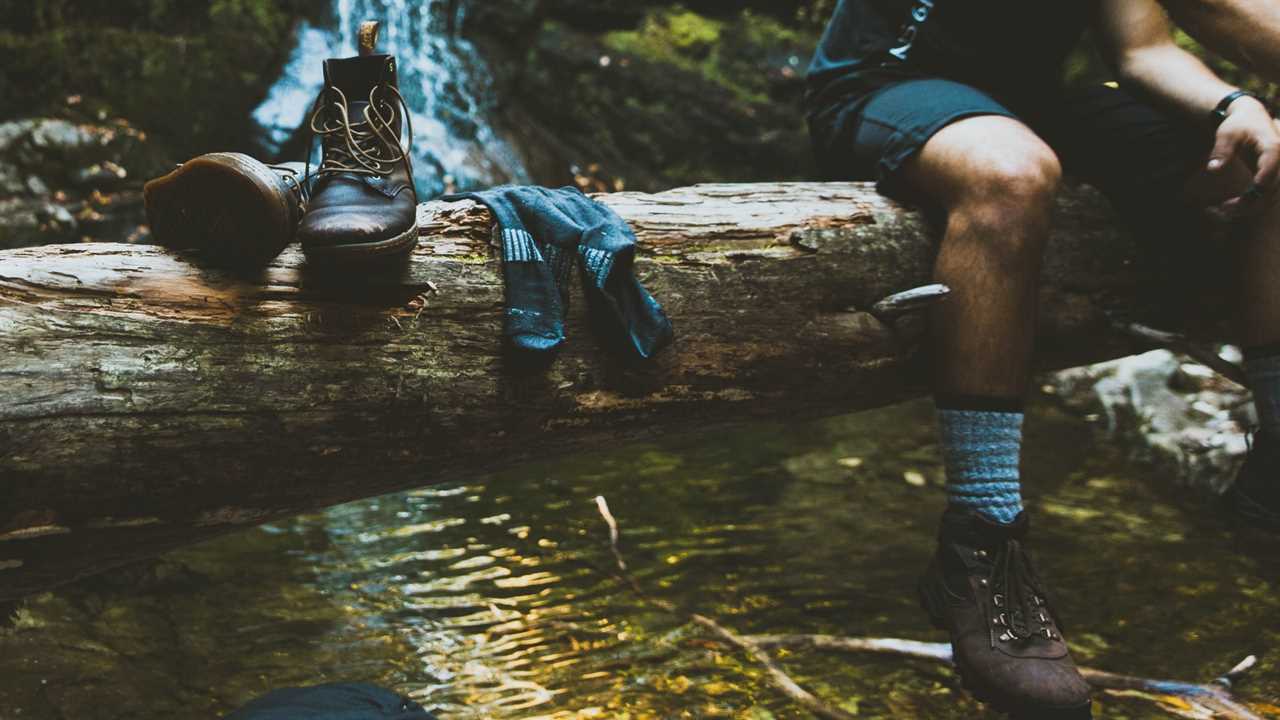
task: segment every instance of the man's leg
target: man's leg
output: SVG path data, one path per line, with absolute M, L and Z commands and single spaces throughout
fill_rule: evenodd
M 1042 251 L 1047 239 L 1052 203 L 1062 173 L 1055 153 L 1022 123 L 1009 117 L 985 116 L 958 121 L 937 132 L 902 170 L 900 180 L 947 211 L 946 228 L 935 270 L 936 279 L 952 288 L 952 296 L 931 316 L 940 433 L 948 480 L 948 510 L 944 513 L 937 551 L 920 584 L 921 599 L 934 624 L 949 631 L 957 667 L 974 695 L 1017 717 L 1089 718 L 1090 690 L 1075 667 L 1044 592 L 1023 548 L 1029 527 L 1021 506 L 1019 471 L 1023 397 L 1028 382 Z
M 1019 476 L 1023 398 L 1028 381 L 1037 310 L 1037 292 L 1042 251 L 1047 239 L 1050 210 L 1061 173 L 1055 153 L 1021 122 L 1006 117 L 984 116 L 960 120 L 940 130 L 902 170 L 902 181 L 947 211 L 946 227 L 935 269 L 936 280 L 951 287 L 952 294 L 931 316 L 935 373 L 935 390 L 951 505 L 975 509 L 998 522 L 1011 523 L 1022 509 Z
M 952 288 L 952 295 L 932 316 L 940 426 L 948 480 L 948 506 L 943 515 L 934 559 L 919 583 L 920 600 L 935 625 L 949 632 L 957 667 L 973 694 L 1005 711 L 1042 719 L 1089 718 L 1089 688 L 1077 672 L 1024 547 L 1029 527 L 1021 508 L 1018 471 L 1021 440 L 1021 404 L 1029 370 L 1039 267 L 1060 170 L 1056 154 L 1003 104 L 976 88 L 939 78 L 900 80 L 900 76 L 869 77 L 867 93 L 810 117 L 818 156 L 830 172 L 845 177 L 880 176 L 880 190 L 946 211 L 946 221 L 935 277 Z
M 1238 292 L 1237 301 L 1237 338 L 1244 349 L 1246 373 L 1253 393 L 1259 424 L 1254 440 L 1254 448 L 1240 472 L 1228 498 L 1238 512 L 1256 522 L 1280 531 L 1280 193 L 1273 192 L 1255 201 L 1257 207 L 1241 206 L 1245 228 L 1234 249 Z M 1188 195 L 1193 203 L 1211 205 L 1239 196 L 1251 183 L 1251 172 L 1241 164 L 1222 172 L 1197 174 L 1188 185 Z

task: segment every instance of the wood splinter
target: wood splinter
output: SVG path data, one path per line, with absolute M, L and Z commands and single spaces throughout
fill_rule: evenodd
M 951 293 L 951 289 L 947 285 L 934 283 L 893 294 L 872 305 L 871 314 L 875 317 L 886 322 L 891 321 L 909 313 L 920 312 L 947 298 Z

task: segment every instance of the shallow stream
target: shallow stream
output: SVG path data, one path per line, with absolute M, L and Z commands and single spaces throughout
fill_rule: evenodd
M 229 536 L 109 577 L 91 578 L 29 602 L 14 628 L 0 632 L 0 718 L 210 718 L 276 686 L 363 679 L 395 687 L 449 720 L 480 718 L 808 718 L 769 689 L 759 668 L 679 618 L 651 607 L 599 570 L 611 562 L 606 531 L 592 498 L 604 494 L 623 528 L 622 548 L 637 580 L 650 592 L 744 633 L 820 633 L 941 640 L 924 622 L 911 589 L 929 554 L 944 491 L 928 402 L 811 423 L 762 425 L 702 436 L 615 448 L 466 483 L 451 483 L 360 502 Z M 1280 543 L 1229 529 L 1198 500 L 1186 498 L 1076 419 L 1040 407 L 1030 421 L 1026 468 L 1042 569 L 1057 590 L 1078 661 L 1115 672 L 1208 681 L 1252 652 L 1262 661 L 1238 692 L 1262 714 L 1280 710 Z M 794 676 L 827 700 L 867 718 L 991 718 L 962 693 L 952 672 L 934 664 L 883 657 L 784 653 L 780 657 Z M 1096 718 L 1172 717 L 1144 698 L 1106 696 L 1098 703 Z

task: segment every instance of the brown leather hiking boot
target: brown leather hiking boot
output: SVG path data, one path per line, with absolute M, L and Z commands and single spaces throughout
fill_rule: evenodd
M 144 187 L 144 202 L 149 224 L 158 243 L 172 249 L 199 249 L 211 260 L 223 265 L 248 266 L 264 264 L 277 255 L 291 242 L 305 207 L 305 186 L 303 166 L 299 163 L 268 166 L 249 156 L 238 153 L 211 153 L 194 158 L 166 175 L 147 182 Z
M 408 253 L 417 243 L 416 207 L 417 201 L 409 152 L 412 141 L 407 109 L 398 89 L 395 58 L 385 54 L 367 54 L 356 57 L 324 61 L 325 85 L 315 103 L 310 123 L 314 136 L 322 140 L 322 162 L 314 174 L 309 207 L 298 230 L 298 238 L 309 259 L 325 261 L 376 259 Z
M 920 582 L 921 602 L 935 626 L 950 633 L 955 665 L 965 686 L 975 697 L 1014 717 L 1053 720 L 1091 717 L 1090 689 L 1075 666 L 1040 581 L 1023 544 L 1030 524 L 1024 511 L 1010 526 L 996 523 L 975 512 L 950 509 L 943 516 L 936 556 Z

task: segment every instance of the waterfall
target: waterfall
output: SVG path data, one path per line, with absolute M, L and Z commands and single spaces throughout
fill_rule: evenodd
M 308 119 L 306 114 L 323 84 L 322 60 L 356 55 L 356 28 L 362 20 L 381 20 L 380 50 L 398 57 L 400 89 L 410 110 L 414 134 L 412 155 L 418 191 L 425 200 L 443 191 L 450 180 L 461 190 L 506 182 L 529 182 L 515 151 L 494 132 L 488 117 L 493 99 L 486 64 L 472 45 L 454 32 L 462 23 L 468 0 L 333 0 L 332 25 L 302 24 L 297 33 L 297 41 L 283 74 L 253 116 L 259 128 L 261 142 L 270 153 L 278 153 Z

